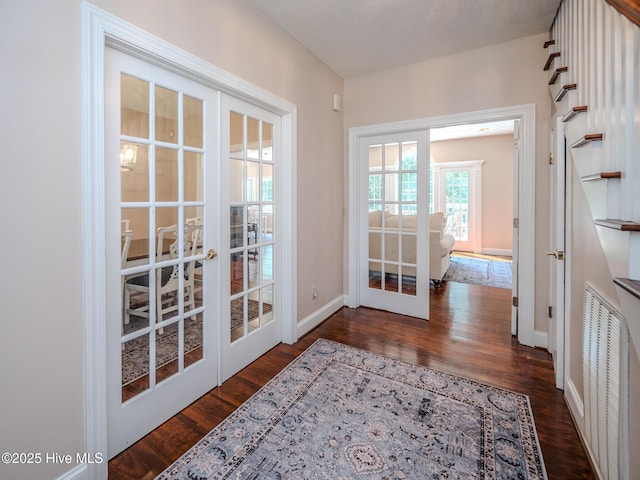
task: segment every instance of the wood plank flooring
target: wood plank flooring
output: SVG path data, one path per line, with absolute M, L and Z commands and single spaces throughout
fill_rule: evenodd
M 426 321 L 365 308 L 355 309 L 342 309 L 294 345 L 279 345 L 217 388 L 211 391 L 109 462 L 109 479 L 150 479 L 155 477 L 232 412 L 318 338 L 326 338 L 395 358 L 513 390 L 529 396 L 549 480 L 595 479 L 563 398 L 563 393 L 555 388 L 552 362 L 549 354 L 543 350 L 520 346 L 510 335 L 510 308 L 511 294 L 509 290 L 445 282 L 438 290 L 431 289 L 430 320 Z

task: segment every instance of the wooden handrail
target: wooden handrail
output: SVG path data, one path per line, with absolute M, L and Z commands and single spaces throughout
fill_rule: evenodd
M 622 288 L 632 295 L 639 299 L 640 299 L 640 281 L 627 278 L 622 278 L 616 277 L 614 279 L 614 283 Z
M 636 25 L 640 27 L 640 3 L 636 0 L 605 0 L 622 14 Z

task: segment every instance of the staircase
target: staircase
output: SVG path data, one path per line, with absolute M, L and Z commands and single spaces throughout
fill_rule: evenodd
M 636 352 L 640 352 L 640 30 L 640 7 L 627 0 L 563 0 L 551 30 L 551 39 L 543 44 L 549 53 L 543 69 L 549 73 L 548 84 L 556 116 L 560 116 L 565 125 L 565 134 L 568 147 L 567 161 L 572 161 L 573 169 L 578 173 L 607 262 L 612 280 L 615 284 L 621 306 Z

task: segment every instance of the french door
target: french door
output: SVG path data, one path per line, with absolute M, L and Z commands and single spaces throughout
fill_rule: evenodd
M 445 232 L 455 237 L 455 250 L 481 252 L 481 227 L 482 195 L 481 191 L 482 181 L 482 167 L 483 161 L 463 161 L 432 165 L 433 179 L 433 201 L 431 209 L 436 212 L 444 212 L 446 219 Z
M 223 321 L 221 329 L 221 381 L 225 380 L 280 342 L 282 337 L 281 293 L 277 288 L 281 275 L 282 253 L 280 249 L 281 201 L 281 120 L 279 116 L 237 99 L 223 95 L 221 112 L 222 124 L 221 132 L 222 146 L 221 176 L 227 180 L 222 186 L 221 193 L 225 207 L 222 213 L 223 244 L 226 254 L 221 260 L 224 282 L 221 286 Z
M 359 151 L 360 184 L 359 213 L 360 250 L 359 255 L 359 293 L 361 305 L 428 319 L 428 281 L 429 241 L 427 232 L 429 155 L 428 150 L 428 131 L 419 131 L 372 137 L 365 137 L 360 140 Z
M 105 178 L 107 269 L 106 277 L 108 457 L 112 457 L 218 384 L 218 339 L 220 275 L 216 251 L 220 242 L 219 221 L 220 214 L 217 131 L 218 93 L 211 89 L 107 47 L 105 54 Z

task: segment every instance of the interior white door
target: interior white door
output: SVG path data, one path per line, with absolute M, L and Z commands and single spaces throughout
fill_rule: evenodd
M 221 381 L 225 380 L 280 342 L 282 338 L 281 297 L 287 293 L 280 290 L 283 255 L 281 248 L 282 203 L 281 132 L 281 117 L 238 99 L 223 95 L 221 103 L 221 139 L 222 151 L 221 176 L 228 179 L 221 188 L 224 208 L 222 214 L 223 253 L 220 267 L 230 275 L 222 286 L 221 369 Z
M 427 216 L 429 209 L 428 186 L 429 158 L 429 135 L 427 130 L 362 138 L 359 147 L 359 232 L 361 248 L 359 254 L 359 296 L 361 305 L 385 310 L 421 318 L 428 318 L 429 285 L 428 281 L 429 242 Z
M 566 205 L 566 143 L 563 123 L 559 117 L 551 132 L 551 144 L 553 155 L 553 163 L 549 166 L 551 191 L 550 218 L 549 269 L 549 303 L 550 309 L 548 321 L 548 347 L 553 359 L 556 384 L 557 388 L 564 389 L 564 333 L 565 311 L 565 263 L 564 259 L 565 249 Z
M 519 265 L 519 223 L 518 212 L 520 211 L 519 204 L 519 181 L 520 149 L 520 120 L 514 120 L 514 138 L 513 187 L 513 210 L 514 214 L 512 236 L 512 303 L 511 332 L 513 336 L 518 336 L 518 317 Z
M 434 185 L 433 210 L 445 212 L 446 222 L 445 232 L 452 235 L 455 239 L 454 250 L 482 253 L 482 168 L 484 160 L 449 162 L 442 164 L 431 164 L 434 175 Z
M 215 91 L 145 62 L 107 48 L 105 62 L 105 177 L 107 273 L 106 277 L 108 454 L 109 459 L 178 412 L 217 384 L 218 366 L 216 315 L 219 310 L 219 271 L 214 249 L 219 243 L 218 223 L 217 126 L 218 95 Z

